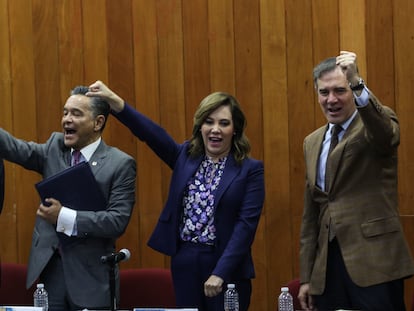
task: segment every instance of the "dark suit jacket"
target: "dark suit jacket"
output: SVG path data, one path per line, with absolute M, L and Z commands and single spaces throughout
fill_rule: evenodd
M 381 105 L 371 93 L 367 107 L 358 108 L 358 113 L 344 134 L 342 139 L 330 155 L 333 176 L 330 181 L 329 193 L 321 191 L 316 184 L 319 154 L 327 126 L 319 128 L 304 139 L 304 150 L 306 169 L 306 181 L 303 218 L 301 232 L 300 266 L 302 283 L 310 282 L 310 294 L 321 294 L 325 287 L 325 282 L 329 224 L 331 218 L 335 225 L 335 232 L 348 273 L 356 285 L 364 287 L 409 276 L 414 273 L 414 266 L 399 219 L 397 184 L 397 148 L 399 144 L 399 127 L 397 117 L 391 109 Z
M 245 159 L 241 165 L 237 165 L 232 155 L 230 154 L 216 194 L 215 202 L 216 210 L 214 219 L 217 231 L 216 244 L 216 250 L 218 261 L 216 267 L 212 273 L 221 277 L 225 280 L 247 278 L 253 278 L 255 274 L 251 254 L 251 248 L 260 217 L 264 199 L 264 178 L 262 162 L 252 159 Z M 127 105 L 124 110 L 115 116 L 122 122 L 141 140 L 147 143 L 152 150 L 173 170 L 167 202 L 162 211 L 155 229 L 148 242 L 149 246 L 165 254 L 172 256 L 176 254 L 179 243 L 179 229 L 180 219 L 183 208 L 182 198 L 188 181 L 196 172 L 204 157 L 190 158 L 188 154 L 188 142 L 179 145 L 167 134 L 165 130 Z
M 86 307 L 110 306 L 109 266 L 101 263 L 100 258 L 115 251 L 115 240 L 124 233 L 130 218 L 135 200 L 135 183 L 136 167 L 134 159 L 116 148 L 109 147 L 102 141 L 90 159 L 91 168 L 100 187 L 108 202 L 107 206 L 98 212 L 82 211 L 77 212 L 76 224 L 78 233 L 78 240 L 62 250 L 62 259 L 64 272 L 67 277 L 65 281 L 71 297 L 75 304 Z M 39 144 L 16 139 L 4 130 L 0 129 L 0 157 L 39 173 L 45 178 L 58 173 L 70 165 L 70 149 L 64 146 L 62 133 L 53 133 L 45 144 Z M 58 247 L 59 243 L 55 227 L 41 218 L 36 217 L 28 268 L 27 287 L 31 286 L 43 270 Z

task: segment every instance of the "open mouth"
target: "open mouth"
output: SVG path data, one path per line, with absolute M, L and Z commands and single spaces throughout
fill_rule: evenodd
M 340 111 L 341 109 L 341 107 L 330 107 L 332 108 L 328 108 L 329 113 L 330 112 L 335 112 L 333 113 Z
M 222 138 L 216 137 L 209 137 L 209 139 L 210 145 L 215 146 L 219 145 L 222 142 Z
M 68 128 L 66 128 L 65 130 L 64 128 L 64 133 L 65 137 L 73 136 L 76 132 L 76 130 Z
M 214 142 L 220 142 L 223 140 L 221 138 L 217 137 L 209 137 L 209 141 Z
M 331 107 L 326 110 L 330 113 L 328 114 L 332 114 L 335 115 L 339 113 L 342 109 L 341 107 Z

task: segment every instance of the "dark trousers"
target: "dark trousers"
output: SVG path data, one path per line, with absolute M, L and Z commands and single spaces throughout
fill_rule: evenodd
M 337 240 L 335 239 L 329 243 L 326 282 L 325 290 L 322 295 L 314 297 L 318 311 L 324 311 L 340 309 L 371 311 L 405 311 L 404 294 L 404 281 L 401 279 L 389 282 L 366 287 L 359 287 L 353 282 L 347 272 Z
M 66 286 L 65 277 L 63 269 L 62 260 L 58 252 L 56 252 L 44 269 L 40 277 L 40 282 L 43 282 L 48 293 L 49 311 L 77 311 L 85 309 L 85 307 L 76 305 L 71 299 Z M 95 310 L 108 310 L 112 309 L 108 306 L 106 307 L 92 308 Z
M 224 311 L 224 294 L 227 284 L 223 283 L 223 291 L 219 295 L 210 298 L 205 296 L 204 291 L 204 284 L 211 274 L 218 260 L 217 255 L 213 246 L 202 245 L 197 243 L 186 242 L 182 244 L 177 254 L 171 258 L 171 267 L 177 306 L 182 308 L 187 307 L 198 308 L 199 311 Z M 239 311 L 247 311 L 250 303 L 252 288 L 250 279 L 228 281 L 235 283 L 239 296 Z
M 64 278 L 65 279 L 63 271 L 62 262 L 60 255 L 56 252 L 47 265 L 43 271 L 40 277 L 40 281 L 44 283 L 45 287 L 48 292 L 49 311 L 58 311 L 81 310 L 82 307 L 74 305 L 69 298 L 66 287 Z

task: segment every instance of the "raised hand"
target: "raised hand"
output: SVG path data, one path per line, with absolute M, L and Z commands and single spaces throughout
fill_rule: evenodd
M 353 85 L 357 84 L 360 78 L 358 71 L 357 62 L 357 56 L 355 53 L 346 51 L 341 51 L 340 54 L 336 58 L 337 65 L 340 66 L 340 67 L 347 79 L 350 84 Z

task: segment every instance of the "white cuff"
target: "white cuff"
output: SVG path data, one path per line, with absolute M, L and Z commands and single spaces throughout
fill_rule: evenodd
M 363 89 L 358 97 L 353 91 L 354 97 L 355 99 L 358 107 L 363 107 L 367 105 L 369 100 L 369 94 L 368 89 L 365 85 Z
M 56 231 L 61 232 L 69 236 L 73 235 L 74 234 L 74 230 L 75 222 L 77 214 L 76 210 L 70 209 L 66 207 L 62 206 L 61 210 L 58 216 Z

